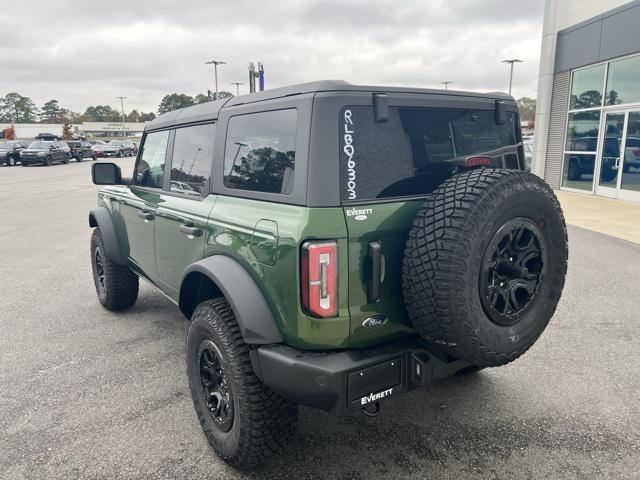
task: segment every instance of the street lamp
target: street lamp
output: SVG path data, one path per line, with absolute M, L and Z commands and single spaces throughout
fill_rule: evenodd
M 513 73 L 514 67 L 514 63 L 523 63 L 523 61 L 519 59 L 515 58 L 514 59 L 510 59 L 504 60 L 501 62 L 510 64 L 510 70 L 509 91 L 509 95 L 511 95 L 512 89 Z
M 442 81 L 444 82 L 440 82 L 440 84 L 443 84 L 446 91 L 447 89 L 448 91 L 448 85 L 453 83 L 455 82 L 449 81 Z
M 119 99 L 120 99 L 121 103 L 122 122 L 123 130 L 123 137 L 126 137 L 126 126 L 125 122 L 124 103 L 124 99 L 128 98 L 124 96 L 122 96 L 115 97 Z
M 244 85 L 244 83 L 240 82 L 232 82 L 231 84 L 236 86 L 236 90 L 237 94 L 236 96 L 239 96 L 239 87 L 240 85 Z
M 205 63 L 206 65 L 213 64 L 214 66 L 215 87 L 215 96 L 214 100 L 218 100 L 218 82 L 217 69 L 218 65 L 223 65 L 227 63 L 223 61 L 214 60 L 210 60 L 212 61 L 206 61 Z

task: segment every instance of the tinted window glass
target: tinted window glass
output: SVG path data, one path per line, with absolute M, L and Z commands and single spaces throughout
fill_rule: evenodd
M 573 74 L 570 102 L 570 109 L 579 109 L 584 108 L 597 107 L 602 104 L 602 91 L 604 79 L 605 65 L 601 64 L 588 68 L 576 71 Z
M 408 196 L 428 194 L 464 165 L 466 157 L 479 155 L 490 157 L 493 164 L 498 167 L 517 168 L 523 164 L 522 149 L 517 146 L 519 142 L 518 117 L 515 112 L 507 112 L 507 122 L 502 125 L 495 124 L 495 111 L 436 108 L 389 108 L 389 121 L 382 123 L 374 122 L 372 107 L 355 106 L 343 108 L 340 118 L 340 163 L 342 199 L 346 201 Z
M 609 65 L 607 85 L 607 93 L 605 101 L 606 105 L 612 105 L 626 103 L 631 103 L 640 101 L 640 56 L 637 56 L 612 62 Z
M 163 184 L 165 160 L 168 140 L 169 135 L 169 131 L 151 133 L 147 135 L 142 147 L 142 154 L 136 166 L 135 175 L 135 184 L 142 186 L 154 188 L 162 188 Z
M 597 145 L 600 117 L 600 111 L 594 111 L 580 112 L 569 114 L 568 119 L 568 127 L 566 141 L 566 151 L 582 151 L 595 152 L 597 149 Z
M 199 196 L 208 191 L 212 163 L 215 128 L 215 124 L 208 124 L 176 129 L 171 172 L 171 181 L 170 185 L 171 191 L 188 195 Z
M 295 144 L 297 125 L 297 111 L 293 109 L 282 110 L 235 116 L 229 119 L 225 151 L 224 172 L 224 185 L 229 188 L 274 193 L 290 194 L 293 189 L 295 158 Z

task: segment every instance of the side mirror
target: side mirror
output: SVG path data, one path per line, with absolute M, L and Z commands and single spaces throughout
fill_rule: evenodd
M 114 163 L 94 163 L 92 166 L 92 180 L 95 185 L 115 185 L 122 184 L 121 168 Z

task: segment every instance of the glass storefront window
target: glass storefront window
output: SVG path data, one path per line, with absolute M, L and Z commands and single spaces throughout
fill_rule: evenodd
M 571 90 L 569 110 L 597 107 L 602 106 L 602 93 L 605 71 L 605 64 L 600 64 L 592 67 L 574 71 Z
M 622 189 L 636 191 L 640 191 L 640 111 L 629 112 L 627 129 L 627 133 L 624 152 L 624 159 L 621 186 Z
M 600 110 L 592 111 L 572 113 L 568 115 L 568 122 L 565 151 L 592 152 L 596 153 L 597 147 L 600 116 Z
M 606 96 L 605 101 L 606 105 L 616 105 L 626 103 L 640 102 L 640 56 L 633 57 L 615 61 L 609 63 Z
M 591 191 L 593 183 L 595 161 L 596 157 L 595 153 L 593 154 L 577 154 L 565 154 L 563 172 L 562 186 L 577 189 Z

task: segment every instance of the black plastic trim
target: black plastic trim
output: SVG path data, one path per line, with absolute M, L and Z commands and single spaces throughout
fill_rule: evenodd
M 98 207 L 98 208 L 91 210 L 89 214 L 89 227 L 99 228 L 102 238 L 106 255 L 115 262 L 122 265 L 127 265 L 127 261 L 122 254 L 113 223 L 109 210 L 105 207 Z
M 433 380 L 450 376 L 470 365 L 466 362 L 436 353 L 419 337 L 412 336 L 397 341 L 370 348 L 323 352 L 298 350 L 285 345 L 263 345 L 251 351 L 251 361 L 255 373 L 267 387 L 292 402 L 331 412 L 338 417 L 362 408 L 364 399 L 372 394 L 372 401 L 428 385 Z M 363 381 L 353 379 L 360 376 L 365 377 Z
M 182 290 L 185 280 L 190 273 L 198 272 L 209 278 L 221 291 L 230 305 L 241 330 L 245 342 L 249 344 L 265 344 L 282 343 L 283 340 L 271 310 L 264 296 L 254 280 L 242 265 L 232 258 L 222 255 L 215 255 L 203 259 L 190 265 L 184 271 L 181 282 L 180 303 L 182 303 Z

